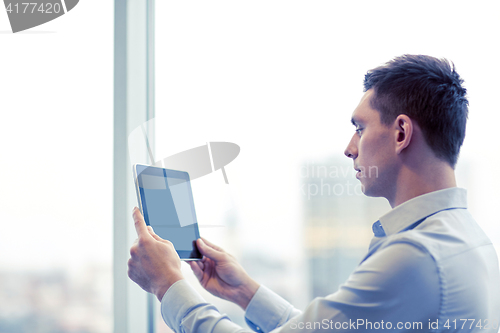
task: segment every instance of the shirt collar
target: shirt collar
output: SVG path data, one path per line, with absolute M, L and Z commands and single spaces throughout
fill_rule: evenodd
M 438 212 L 443 210 L 455 208 L 467 208 L 467 193 L 466 189 L 453 187 L 424 194 L 411 199 L 399 205 L 383 216 L 379 220 L 387 236 L 400 232 L 414 223 Z

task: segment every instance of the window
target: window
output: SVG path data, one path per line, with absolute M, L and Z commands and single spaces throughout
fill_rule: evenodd
M 215 2 L 191 1 L 187 2 L 157 2 L 155 15 L 156 99 L 156 156 L 160 159 L 212 142 L 222 141 L 236 143 L 242 148 L 238 157 L 224 168 L 229 184 L 225 183 L 221 170 L 193 180 L 192 184 L 201 234 L 235 254 L 249 273 L 299 307 L 304 307 L 313 297 L 333 293 L 355 267 L 366 250 L 371 236 L 371 224 L 391 208 L 384 199 L 367 198 L 357 192 L 351 162 L 342 154 L 354 130 L 350 123 L 350 117 L 362 94 L 362 80 L 367 70 L 403 53 L 421 53 L 451 59 L 465 80 L 470 98 L 470 115 L 467 136 L 457 168 L 458 185 L 469 189 L 470 210 L 500 249 L 499 225 L 491 219 L 498 195 L 490 184 L 499 184 L 499 177 L 492 171 L 499 160 L 494 152 L 499 142 L 493 132 L 484 128 L 485 119 L 490 125 L 499 120 L 493 89 L 497 70 L 492 66 L 498 55 L 491 41 L 497 39 L 500 26 L 489 8 L 492 2 L 484 7 L 448 1 L 438 3 L 425 1 L 417 5 L 395 1 L 375 2 L 289 1 Z M 244 325 L 242 311 L 201 291 L 205 297 L 238 323 Z M 186 264 L 185 274 L 198 286 Z M 158 331 L 166 330 L 158 315 Z
M 50 332 L 76 332 L 109 333 L 113 328 L 112 301 L 112 147 L 113 36 L 112 3 L 101 3 L 98 10 L 81 2 L 67 15 L 27 31 L 12 35 L 5 10 L 0 10 L 0 37 L 3 50 L 0 63 L 2 99 L 0 103 L 2 128 L 0 135 L 2 150 L 2 190 L 0 194 L 3 230 L 0 234 L 0 331 L 21 333 Z

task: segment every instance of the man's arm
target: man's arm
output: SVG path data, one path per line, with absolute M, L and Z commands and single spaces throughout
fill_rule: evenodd
M 277 302 L 272 292 L 266 290 L 261 286 L 248 305 L 246 317 L 254 323 L 261 322 L 252 328 L 263 332 L 284 333 L 335 331 L 377 332 L 388 330 L 395 332 L 410 331 L 433 331 L 431 326 L 438 318 L 440 302 L 440 283 L 436 264 L 430 255 L 413 244 L 405 243 L 398 243 L 379 251 L 362 263 L 336 293 L 313 300 L 302 314 L 296 315 L 287 301 Z M 184 281 L 179 281 L 167 292 L 162 302 L 162 311 L 165 321 L 178 332 L 211 332 L 216 333 L 247 332 L 230 321 L 202 299 L 195 300 L 197 293 Z M 249 312 L 256 310 L 255 316 L 249 318 Z M 265 294 L 271 295 L 268 299 Z
M 150 226 L 146 226 L 144 219 L 137 207 L 133 209 L 133 218 L 138 238 L 130 249 L 131 257 L 128 263 L 128 276 L 146 291 L 155 294 L 160 301 L 167 290 L 176 282 L 184 278 L 180 270 L 181 262 L 172 243 L 159 237 Z M 252 280 L 235 258 L 207 240 L 198 239 L 197 244 L 200 251 L 204 256 L 203 260 L 189 262 L 195 274 L 204 288 L 216 296 L 235 303 L 245 310 L 248 304 L 259 287 L 258 283 Z
M 318 331 L 318 325 L 335 325 L 327 327 L 331 331 L 337 330 L 342 331 L 352 330 L 352 326 L 345 328 L 345 323 L 354 321 L 357 325 L 361 319 L 365 325 L 381 325 L 382 321 L 391 323 L 395 332 L 404 330 L 405 323 L 420 322 L 424 331 L 428 328 L 429 322 L 436 319 L 439 312 L 440 292 L 439 278 L 435 262 L 430 255 L 414 245 L 406 243 L 392 245 L 379 251 L 363 262 L 337 292 L 324 298 L 316 298 L 301 315 L 295 316 L 286 301 L 280 306 L 273 308 L 276 298 L 259 297 L 261 288 L 255 293 L 247 307 L 247 318 L 255 323 L 262 319 L 262 330 L 267 331 L 281 325 L 275 332 L 309 332 Z M 167 324 L 177 332 L 246 332 L 217 311 L 215 307 L 208 303 L 184 280 L 180 271 L 180 261 L 171 243 L 163 240 L 146 227 L 140 213 L 136 210 L 134 217 L 139 238 L 130 251 L 132 256 L 129 262 L 129 276 L 146 291 L 155 293 L 162 302 L 162 313 Z M 256 318 L 248 318 L 251 309 L 263 309 L 260 315 L 256 310 Z M 356 326 L 356 331 L 371 331 L 370 326 Z M 217 265 L 208 265 L 202 269 L 214 270 L 217 274 Z M 230 299 L 234 293 L 223 294 Z M 197 272 L 198 276 L 203 277 L 205 273 Z M 403 326 L 400 330 L 397 326 L 400 322 Z M 222 275 L 216 274 L 217 279 Z
M 155 294 L 162 303 L 162 315 L 167 324 L 173 328 L 179 326 L 179 313 L 191 313 L 191 322 L 198 322 L 201 315 L 205 329 L 217 325 L 218 329 L 224 328 L 227 332 L 238 331 L 242 329 L 231 323 L 227 317 L 221 316 L 213 306 L 205 302 L 203 298 L 184 280 L 180 268 L 180 260 L 171 243 L 158 237 L 152 228 L 146 225 L 140 212 L 136 207 L 133 212 L 134 222 L 138 238 L 131 248 L 131 257 L 128 264 L 129 268 L 129 277 L 146 291 Z M 249 277 L 243 268 L 232 255 L 228 254 L 224 250 L 204 239 L 198 239 L 197 245 L 204 258 L 200 261 L 193 261 L 189 263 L 203 287 L 214 295 L 238 304 L 243 310 L 247 309 L 247 323 L 257 331 L 258 325 L 271 329 L 283 324 L 291 316 L 300 313 L 287 302 L 266 288 L 259 288 L 259 284 Z M 251 309 L 246 308 L 252 299 L 254 300 Z M 260 291 L 254 299 L 257 289 Z
M 204 239 L 199 239 L 197 242 L 198 248 L 204 257 L 202 261 L 193 261 L 189 263 L 194 273 L 204 288 L 214 295 L 238 304 L 244 310 L 246 310 L 245 318 L 249 326 L 256 331 L 269 331 L 282 325 L 291 318 L 301 313 L 285 300 L 264 286 L 261 286 L 248 276 L 248 275 L 234 257 L 226 252 L 221 248 Z M 165 304 L 172 302 L 165 298 Z

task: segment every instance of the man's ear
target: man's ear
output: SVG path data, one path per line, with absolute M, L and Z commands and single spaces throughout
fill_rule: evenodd
M 397 154 L 400 154 L 404 149 L 408 147 L 411 141 L 413 134 L 414 126 L 413 122 L 409 116 L 401 114 L 395 119 L 394 124 L 396 132 L 396 140 L 395 145 Z

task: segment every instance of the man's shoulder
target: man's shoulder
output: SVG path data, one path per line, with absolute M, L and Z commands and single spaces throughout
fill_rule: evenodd
M 428 217 L 414 228 L 392 235 L 384 242 L 383 247 L 387 247 L 399 243 L 408 243 L 418 247 L 424 251 L 429 253 L 436 261 L 440 261 L 450 257 L 460 255 L 479 247 L 492 247 L 492 244 L 486 234 L 476 222 L 467 209 L 448 209 L 436 213 Z
M 432 295 L 436 296 L 440 305 L 440 321 L 455 318 L 462 318 L 467 314 L 471 318 L 482 318 L 497 319 L 500 305 L 500 274 L 498 260 L 495 249 L 486 235 L 465 210 L 455 210 L 440 212 L 429 217 L 415 228 L 387 236 L 370 256 L 364 260 L 358 268 L 358 272 L 367 272 L 378 271 L 383 272 L 383 280 L 387 286 L 397 285 L 399 280 L 408 288 L 417 288 L 421 291 L 433 290 Z M 414 283 L 419 280 L 419 284 Z

